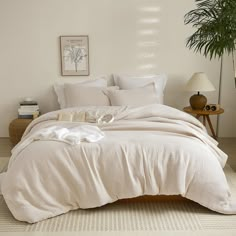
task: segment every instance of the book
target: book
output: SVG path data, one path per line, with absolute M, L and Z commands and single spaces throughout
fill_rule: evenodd
M 19 113 L 18 118 L 21 119 L 33 119 L 33 115 L 20 115 Z
M 37 105 L 39 104 L 35 101 L 22 101 L 21 103 L 20 101 L 20 106 L 31 105 Z
M 39 112 L 39 109 L 18 109 L 18 113 L 21 114 L 32 114 L 36 112 Z
M 33 113 L 39 111 L 39 109 L 23 109 L 19 108 L 18 111 L 18 113 Z
M 18 113 L 18 118 L 21 119 L 33 119 L 37 118 L 40 114 L 40 112 L 38 111 L 31 113 L 26 114 L 28 113 Z
M 37 105 L 21 105 L 20 108 L 22 111 L 25 110 L 30 111 L 35 110 L 39 110 L 39 106 Z
M 18 114 L 21 115 L 32 115 L 36 112 L 34 111 L 19 111 L 18 109 Z
M 18 109 L 18 114 L 23 115 L 30 115 L 35 113 L 39 113 L 39 110 L 31 110 L 33 111 L 28 110 L 30 111 Z
M 20 107 L 18 109 L 18 118 L 21 119 L 33 119 L 39 116 L 39 106 L 37 102 L 32 100 L 26 100 L 21 102 L 20 103 Z

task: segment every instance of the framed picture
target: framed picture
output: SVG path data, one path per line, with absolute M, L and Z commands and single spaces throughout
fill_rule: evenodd
M 89 47 L 88 36 L 60 36 L 61 58 L 61 71 L 62 75 L 71 75 L 80 76 L 89 75 Z

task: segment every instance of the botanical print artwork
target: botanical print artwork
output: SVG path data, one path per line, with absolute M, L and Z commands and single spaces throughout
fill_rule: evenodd
M 69 45 L 64 48 L 64 67 L 65 71 L 69 71 L 74 70 L 77 72 L 79 71 L 77 70 L 85 70 L 86 68 L 86 64 L 85 57 L 87 56 L 87 52 L 85 48 L 84 47 L 76 46 L 69 46 Z
M 88 56 L 89 58 L 88 45 L 88 37 L 86 36 L 62 36 L 61 39 L 61 45 L 62 75 L 88 75 L 89 73 Z

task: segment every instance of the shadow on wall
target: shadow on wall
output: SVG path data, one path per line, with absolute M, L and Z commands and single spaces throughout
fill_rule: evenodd
M 165 104 L 179 109 L 182 110 L 183 107 L 189 105 L 189 100 L 187 99 L 186 101 L 186 97 L 189 98 L 191 94 L 190 92 L 186 92 L 183 88 L 185 87 L 186 83 L 183 79 L 184 76 L 179 75 L 177 76 L 173 74 L 169 74 L 168 76 L 168 80 L 171 81 L 171 85 L 170 87 L 170 83 L 167 83 L 165 91 L 165 94 L 168 94 L 172 96 L 165 96 L 164 101 Z
M 51 111 L 60 109 L 59 104 L 57 100 L 57 96 L 54 90 L 53 85 L 49 86 L 51 87 L 46 87 L 39 93 L 37 98 L 35 98 L 39 103 L 41 112 L 44 113 L 50 112 Z

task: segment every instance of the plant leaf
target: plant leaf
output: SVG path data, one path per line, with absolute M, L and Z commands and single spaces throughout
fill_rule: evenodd
M 232 53 L 236 48 L 236 0 L 195 0 L 197 8 L 190 11 L 184 16 L 184 24 L 191 24 L 193 28 L 196 28 L 196 30 L 192 35 L 187 38 L 186 45 L 189 49 L 193 49 L 196 53 L 197 52 L 203 53 L 204 56 L 208 57 L 209 55 L 210 59 L 217 57 L 221 57 L 225 52 Z

